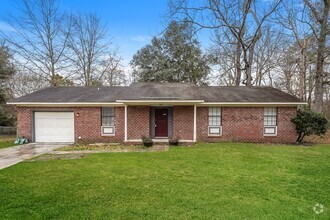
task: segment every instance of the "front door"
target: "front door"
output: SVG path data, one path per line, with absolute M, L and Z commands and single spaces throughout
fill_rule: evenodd
M 166 108 L 167 109 L 156 108 L 155 111 L 155 137 L 168 137 L 168 109 Z

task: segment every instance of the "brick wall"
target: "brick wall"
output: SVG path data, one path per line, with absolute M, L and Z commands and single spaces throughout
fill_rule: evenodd
M 142 135 L 143 136 L 150 136 L 150 111 L 149 106 L 128 106 L 127 109 L 127 119 L 128 123 L 127 130 L 128 130 L 127 135 L 128 140 L 131 139 L 137 139 L 141 140 Z
M 32 117 L 33 111 L 74 111 L 74 123 L 75 131 L 74 133 L 76 142 L 122 142 L 124 139 L 124 107 L 115 107 L 115 136 L 101 136 L 101 107 L 92 107 L 60 108 L 39 108 L 17 107 L 17 121 L 18 122 L 17 131 L 18 136 L 23 136 L 29 138 L 30 142 L 32 139 Z M 79 136 L 82 139 L 78 139 Z M 79 113 L 79 116 L 76 114 Z
M 124 107 L 115 107 L 115 119 L 114 123 L 115 127 L 115 136 L 101 136 L 101 107 L 82 107 L 80 108 L 74 108 L 75 114 L 75 140 L 77 141 L 79 136 L 81 137 L 81 141 L 86 142 L 122 142 L 124 139 Z M 75 113 L 79 112 L 79 116 Z
M 174 138 L 178 137 L 179 139 L 188 140 L 193 140 L 194 112 L 194 107 L 192 106 L 174 106 L 173 109 L 173 136 Z
M 278 135 L 274 137 L 268 137 L 263 135 L 263 121 L 264 107 L 222 107 L 222 136 L 216 137 L 208 136 L 208 107 L 199 107 L 197 110 L 197 137 L 198 141 L 231 141 L 254 142 L 273 142 L 292 143 L 296 141 L 296 133 L 294 125 L 290 121 L 292 117 L 296 114 L 296 108 L 292 107 L 278 107 L 278 118 L 277 131 Z
M 278 135 L 274 137 L 263 137 L 263 107 L 222 107 L 222 128 L 223 132 L 221 137 L 208 137 L 208 107 L 197 107 L 197 141 L 232 141 L 255 142 L 273 142 L 292 143 L 296 141 L 296 132 L 294 126 L 290 121 L 293 116 L 296 115 L 296 108 L 292 107 L 278 107 Z M 18 135 L 26 137 L 32 140 L 32 113 L 34 110 L 43 111 L 73 111 L 75 116 L 75 140 L 78 141 L 78 137 L 81 136 L 81 141 L 90 142 L 124 142 L 124 107 L 115 107 L 115 136 L 101 136 L 101 107 L 95 107 L 59 108 L 39 108 L 17 107 L 17 116 L 18 124 L 17 129 Z M 150 136 L 150 108 L 147 106 L 128 106 L 128 139 L 140 139 L 142 135 Z M 178 137 L 185 140 L 193 140 L 193 106 L 173 106 L 173 137 Z
M 29 139 L 31 142 L 32 138 L 32 113 L 31 108 L 27 108 L 17 107 L 17 135 L 20 137 L 25 137 Z
M 297 115 L 297 110 L 296 108 L 282 107 L 280 108 L 278 108 L 278 130 L 277 134 L 279 142 L 290 143 L 292 143 L 296 142 L 297 136 L 295 128 L 295 125 L 291 122 L 291 118 L 292 118 Z

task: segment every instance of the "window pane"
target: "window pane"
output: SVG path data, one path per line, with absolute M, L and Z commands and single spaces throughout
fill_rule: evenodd
M 219 107 L 209 107 L 209 116 L 221 116 L 221 108 Z
M 114 116 L 114 108 L 112 107 L 103 107 L 102 110 L 102 116 Z
M 107 117 L 103 116 L 102 119 L 102 126 L 114 126 L 114 117 Z
M 264 108 L 264 126 L 276 126 L 277 118 L 277 108 L 275 107 L 266 107 L 268 108 Z
M 219 107 L 209 107 L 208 114 L 209 114 L 208 118 L 208 122 L 209 126 L 220 126 L 221 124 L 221 108 Z
M 272 107 L 268 108 L 264 108 L 264 115 L 267 116 L 276 116 L 277 114 L 276 108 L 275 107 Z
M 216 117 L 215 120 L 216 118 L 216 122 L 215 122 L 217 126 L 220 126 L 220 117 Z
M 209 116 L 209 126 L 220 126 L 221 124 L 221 117 L 217 116 Z
M 267 126 L 276 126 L 276 116 L 265 116 L 264 121 L 264 125 Z

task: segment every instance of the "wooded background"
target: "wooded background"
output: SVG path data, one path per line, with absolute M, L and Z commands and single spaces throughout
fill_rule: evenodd
M 12 125 L 15 121 L 12 107 L 5 106 L 5 102 L 10 98 L 20 96 L 48 86 L 116 86 L 129 85 L 132 81 L 175 82 L 191 82 L 199 85 L 244 86 L 273 86 L 307 101 L 312 109 L 330 116 L 329 25 L 329 10 L 330 0 L 276 0 L 268 1 L 246 0 L 168 0 L 168 13 L 163 17 L 167 24 L 163 31 L 153 38 L 150 43 L 136 52 L 130 63 L 130 70 L 124 66 L 118 50 L 120 46 L 115 43 L 101 18 L 92 13 L 68 13 L 62 10 L 60 0 L 22 0 L 17 2 L 20 12 L 19 16 L 7 16 L 6 21 L 12 31 L 0 31 L 0 76 L 1 82 L 0 99 L 1 103 L 0 114 L 0 125 Z M 208 31 L 212 44 L 202 48 L 198 38 L 199 31 Z

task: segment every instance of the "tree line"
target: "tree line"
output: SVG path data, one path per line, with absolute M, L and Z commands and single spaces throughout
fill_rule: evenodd
M 56 0 L 23 0 L 18 3 L 20 14 L 5 18 L 12 31 L 0 31 L 1 94 L 4 100 L 9 97 L 22 95 L 47 86 L 72 86 L 76 85 L 89 86 L 113 86 L 126 85 L 132 81 L 149 82 L 188 82 L 200 85 L 207 84 L 233 86 L 272 86 L 283 90 L 308 102 L 310 106 L 318 112 L 330 111 L 329 36 L 329 10 L 330 0 L 280 0 L 268 1 L 246 0 L 205 0 L 201 1 L 185 0 L 168 0 L 167 26 L 161 33 L 153 37 L 150 43 L 136 52 L 130 63 L 131 71 L 126 73 L 118 52 L 118 48 L 112 40 L 105 24 L 96 14 L 88 13 L 82 14 L 62 11 L 60 2 Z M 211 44 L 202 48 L 198 38 L 199 30 L 209 33 Z
M 131 63 L 134 69 L 133 73 L 137 81 L 157 81 L 192 82 L 198 84 L 212 84 L 232 86 L 272 86 L 285 91 L 307 102 L 316 112 L 330 111 L 330 93 L 329 86 L 330 82 L 329 63 L 330 46 L 329 41 L 329 0 L 281 0 L 267 1 L 245 0 L 206 0 L 202 1 L 182 0 L 170 0 L 168 17 L 172 20 L 163 34 L 153 38 L 151 43 L 137 52 Z M 202 51 L 196 37 L 196 32 L 208 30 L 211 35 L 211 44 L 204 53 Z

